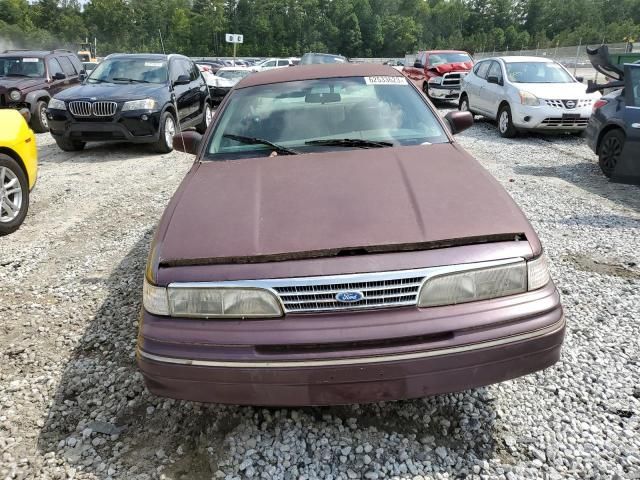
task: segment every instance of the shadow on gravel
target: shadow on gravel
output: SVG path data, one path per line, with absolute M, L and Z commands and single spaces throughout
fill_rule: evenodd
M 582 189 L 625 207 L 640 211 L 640 187 L 631 185 L 618 184 L 610 182 L 601 172 L 599 168 L 595 163 L 582 162 L 574 164 L 549 167 L 544 167 L 528 165 L 515 165 L 513 168 L 516 174 L 537 176 L 542 177 L 556 177 L 573 184 Z
M 250 477 L 247 470 L 279 472 L 270 474 L 272 478 L 296 478 L 310 465 L 316 465 L 338 478 L 346 478 L 347 467 L 362 475 L 377 463 L 383 465 L 389 461 L 403 463 L 410 473 L 416 461 L 442 472 L 471 473 L 472 466 L 494 457 L 497 446 L 496 412 L 490 390 L 483 389 L 410 401 L 322 408 L 272 409 L 199 404 L 155 397 L 148 393 L 137 370 L 134 357 L 144 267 L 152 232 L 146 231 L 108 278 L 92 280 L 109 292 L 91 320 L 65 368 L 38 440 L 39 457 L 52 468 L 73 468 L 101 479 L 150 480 L 162 472 L 167 480 L 209 480 L 217 471 Z M 252 458 L 248 468 L 243 458 Z M 351 453 L 343 453 L 348 445 Z M 239 463 L 246 466 L 239 472 Z
M 76 152 L 66 152 L 61 150 L 55 143 L 44 146 L 40 148 L 40 152 L 41 163 L 62 163 L 66 162 L 79 163 L 90 163 L 111 162 L 116 161 L 122 158 L 128 159 L 132 157 L 157 157 L 162 155 L 153 151 L 150 145 L 142 144 L 122 143 L 91 143 L 87 144 L 84 150 Z

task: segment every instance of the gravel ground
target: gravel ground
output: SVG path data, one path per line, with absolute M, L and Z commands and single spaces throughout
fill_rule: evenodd
M 458 140 L 497 177 L 522 207 L 538 231 L 552 261 L 552 274 L 562 292 L 569 326 L 562 360 L 554 367 L 534 375 L 477 390 L 410 401 L 330 408 L 268 409 L 196 404 L 154 397 L 146 391 L 133 361 L 143 268 L 155 222 L 192 161 L 185 154 L 151 155 L 144 147 L 119 145 L 89 147 L 84 153 L 61 153 L 48 135 L 39 135 L 40 175 L 26 223 L 18 232 L 0 241 L 0 478 L 154 479 L 267 478 L 301 479 L 384 478 L 471 478 L 486 479 L 543 478 L 640 478 L 640 188 L 608 183 L 600 173 L 594 157 L 581 138 L 531 135 L 513 140 L 500 139 L 494 126 L 481 120 Z

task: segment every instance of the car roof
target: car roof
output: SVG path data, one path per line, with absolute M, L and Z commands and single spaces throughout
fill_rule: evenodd
M 543 57 L 527 56 L 503 56 L 501 57 L 496 57 L 493 59 L 500 59 L 507 63 L 530 62 L 551 63 L 555 60 Z
M 374 64 L 314 64 L 310 65 L 301 65 L 293 67 L 270 70 L 247 76 L 236 85 L 237 89 L 269 84 L 308 80 L 327 78 L 354 77 L 381 76 L 404 76 L 401 72 L 389 66 Z
M 468 52 L 461 50 L 425 50 L 424 53 L 460 53 L 469 54 Z
M 164 60 L 168 60 L 172 58 L 179 58 L 190 59 L 184 55 L 176 54 L 167 54 L 145 53 L 130 54 L 122 53 L 114 53 L 107 56 L 106 58 L 110 59 L 117 58 L 128 58 L 149 59 Z
M 1 51 L 0 56 L 12 56 L 10 57 L 19 56 L 42 57 L 53 54 L 55 53 L 51 51 L 31 50 L 18 50 L 20 49 L 15 50 Z M 54 52 L 57 53 L 65 53 L 67 54 L 72 52 Z

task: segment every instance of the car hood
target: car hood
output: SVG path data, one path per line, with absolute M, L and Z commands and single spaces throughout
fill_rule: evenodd
M 149 97 L 154 97 L 164 90 L 168 91 L 168 86 L 160 84 L 124 84 L 104 83 L 92 84 L 87 83 L 66 89 L 55 95 L 55 98 L 67 101 L 71 100 L 88 99 L 123 101 L 141 99 Z
M 431 69 L 434 70 L 439 74 L 443 75 L 442 74 L 450 72 L 467 71 L 471 70 L 473 66 L 473 62 L 458 62 L 454 63 L 439 64 Z
M 529 92 L 540 98 L 549 99 L 568 99 L 591 98 L 596 98 L 600 97 L 599 92 L 588 94 L 586 92 L 587 86 L 581 83 L 575 83 L 514 83 L 513 85 L 520 90 Z
M 0 90 L 9 90 L 14 88 L 25 89 L 44 84 L 46 83 L 44 79 L 40 78 L 11 77 L 0 77 Z
M 534 253 L 540 251 L 539 241 L 522 212 L 496 180 L 474 159 L 455 144 L 345 151 L 218 162 L 208 161 L 198 164 L 186 177 L 167 210 L 160 225 L 154 255 L 160 265 L 175 265 L 265 262 L 350 254 L 418 250 L 454 245 L 478 243 L 528 238 Z

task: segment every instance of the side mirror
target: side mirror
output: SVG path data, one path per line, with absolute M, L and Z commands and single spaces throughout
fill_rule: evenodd
M 584 83 L 584 77 L 582 76 L 576 76 L 575 78 L 578 82 L 583 83 Z
M 175 150 L 190 154 L 195 155 L 197 154 L 200 143 L 202 139 L 202 135 L 194 131 L 186 131 L 181 133 L 179 132 L 174 135 L 173 140 L 173 147 Z
M 61 72 L 58 72 L 52 76 L 53 80 L 62 80 L 66 79 L 66 75 L 65 74 Z
M 424 66 L 421 62 L 417 61 L 415 61 L 413 66 L 415 67 L 413 68 L 423 69 L 424 67 Z
M 174 80 L 174 85 L 182 85 L 189 84 L 190 82 L 190 76 L 188 75 L 182 74 L 184 75 L 179 75 L 175 82 Z
M 459 133 L 471 127 L 474 122 L 472 113 L 467 111 L 464 112 L 460 111 L 451 111 L 444 117 L 449 125 L 451 131 L 454 135 Z
M 81 82 L 84 82 L 87 77 L 87 75 L 85 71 L 84 71 L 80 73 L 78 77 Z
M 488 83 L 500 85 L 501 83 L 500 79 L 496 76 L 490 76 L 486 79 Z

